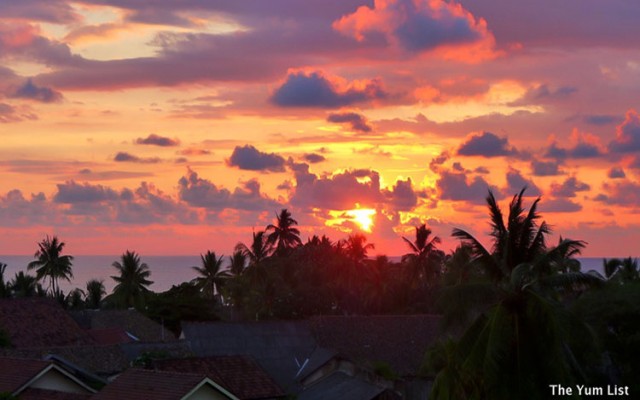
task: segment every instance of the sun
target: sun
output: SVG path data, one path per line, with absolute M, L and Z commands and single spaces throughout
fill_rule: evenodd
M 377 212 L 373 209 L 355 209 L 353 210 L 348 210 L 344 213 L 363 230 L 370 233 L 373 225 L 373 218 Z

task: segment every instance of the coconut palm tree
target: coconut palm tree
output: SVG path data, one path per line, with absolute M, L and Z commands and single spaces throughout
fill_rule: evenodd
M 244 271 L 246 266 L 247 261 L 247 257 L 242 251 L 236 250 L 229 258 L 229 274 L 233 277 L 241 275 Z
M 9 288 L 14 297 L 32 297 L 37 295 L 40 290 L 37 278 L 31 275 L 28 275 L 21 271 L 16 273 L 14 278 L 9 283 Z
M 455 286 L 445 293 L 447 313 L 464 310 L 472 322 L 457 343 L 456 356 L 447 358 L 456 364 L 443 367 L 435 380 L 432 395 L 435 399 L 450 398 L 464 389 L 464 398 L 490 398 L 497 399 L 520 398 L 542 399 L 548 397 L 548 382 L 580 383 L 584 376 L 577 360 L 580 356 L 572 342 L 573 337 L 588 337 L 590 331 L 571 314 L 560 300 L 563 293 L 574 291 L 601 282 L 596 276 L 572 271 L 562 273 L 555 266 L 562 255 L 578 255 L 585 242 L 564 239 L 555 247 L 547 248 L 544 240 L 549 229 L 545 222 L 536 225 L 539 218 L 536 207 L 540 199 L 536 199 L 526 214 L 522 204 L 524 189 L 511 200 L 506 222 L 491 191 L 487 198 L 491 219 L 492 251 L 487 250 L 474 236 L 456 228 L 452 234 L 471 247 L 472 263 L 483 271 L 488 282 L 476 282 Z M 587 348 L 581 348 L 580 354 L 586 352 Z M 460 384 L 452 386 L 456 380 Z
M 416 227 L 415 240 L 411 241 L 405 237 L 402 238 L 408 246 L 411 252 L 402 256 L 402 262 L 408 264 L 411 268 L 410 277 L 412 282 L 418 282 L 426 280 L 427 285 L 431 286 L 435 284 L 437 279 L 441 272 L 442 264 L 444 260 L 444 252 L 435 248 L 437 244 L 441 243 L 441 239 L 437 236 L 432 236 L 432 231 L 423 224 Z
M 85 300 L 86 304 L 89 309 L 99 309 L 102 301 L 106 293 L 105 287 L 103 281 L 95 279 L 90 279 L 86 284 L 86 295 Z
M 60 241 L 56 236 L 51 237 L 47 236 L 42 241 L 38 243 L 38 249 L 34 255 L 37 259 L 29 263 L 27 268 L 30 270 L 36 269 L 36 277 L 38 281 L 49 278 L 50 284 L 49 288 L 51 295 L 56 296 L 59 290 L 57 283 L 59 279 L 64 279 L 68 281 L 73 277 L 72 268 L 72 263 L 73 257 L 68 255 L 62 255 L 62 253 L 65 243 Z
M 149 280 L 150 272 L 148 265 L 145 263 L 141 263 L 139 255 L 135 252 L 127 250 L 121 257 L 120 262 L 116 261 L 111 265 L 119 272 L 120 276 L 110 276 L 118 283 L 114 288 L 113 293 L 116 299 L 125 307 L 141 307 L 149 290 L 148 288 L 153 282 Z
M 217 257 L 215 252 L 207 251 L 201 258 L 202 267 L 193 266 L 192 268 L 200 275 L 194 281 L 201 291 L 203 291 L 208 298 L 213 299 L 220 296 L 221 291 L 220 290 L 229 276 L 228 272 L 222 270 L 223 256 Z
M 603 259 L 603 266 L 607 280 L 622 284 L 633 281 L 640 280 L 640 269 L 638 265 L 638 260 L 631 257 L 628 257 L 623 259 L 616 258 L 610 259 Z
M 269 244 L 276 247 L 276 255 L 285 255 L 293 248 L 302 244 L 300 237 L 300 231 L 294 227 L 298 223 L 287 209 L 282 209 L 280 213 L 276 215 L 276 224 L 269 224 L 265 230 L 269 232 L 268 240 Z
M 235 247 L 235 251 L 244 255 L 249 261 L 249 267 L 254 267 L 259 265 L 273 253 L 273 245 L 266 239 L 264 231 L 260 231 L 256 232 L 253 232 L 253 239 L 251 245 L 247 246 L 243 243 L 238 243 Z

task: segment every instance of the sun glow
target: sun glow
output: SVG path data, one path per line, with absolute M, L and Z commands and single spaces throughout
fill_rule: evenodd
M 373 209 L 355 209 L 346 211 L 345 214 L 363 230 L 370 233 L 373 223 L 373 218 L 377 212 Z

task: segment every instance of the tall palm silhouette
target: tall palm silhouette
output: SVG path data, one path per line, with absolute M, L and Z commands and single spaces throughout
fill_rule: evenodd
M 48 278 L 50 283 L 49 289 L 53 296 L 57 296 L 59 291 L 58 284 L 58 279 L 64 279 L 68 281 L 73 277 L 72 268 L 72 263 L 73 257 L 68 255 L 62 255 L 62 253 L 65 243 L 60 241 L 56 236 L 50 237 L 47 235 L 42 241 L 38 243 L 38 249 L 34 255 L 37 259 L 29 263 L 27 268 L 30 270 L 36 269 L 36 277 L 38 281 Z
M 434 285 L 440 272 L 441 266 L 444 259 L 444 253 L 436 248 L 436 245 L 440 243 L 441 239 L 437 236 L 432 236 L 432 231 L 423 224 L 416 227 L 415 240 L 412 241 L 405 237 L 402 238 L 408 246 L 412 253 L 405 254 L 402 258 L 402 262 L 408 263 L 411 267 L 410 277 L 412 282 L 420 282 L 425 280 L 428 285 Z
M 240 242 L 235 247 L 235 251 L 244 255 L 249 261 L 249 267 L 254 267 L 259 265 L 273 253 L 273 246 L 266 237 L 264 231 L 259 231 L 257 232 L 253 232 L 253 239 L 251 245 L 248 246 Z
M 472 258 L 469 262 L 482 270 L 488 282 L 473 282 L 452 287 L 445 294 L 446 318 L 459 311 L 471 312 L 471 323 L 457 343 L 454 354 L 448 351 L 447 361 L 436 377 L 431 396 L 436 399 L 451 398 L 463 392 L 463 398 L 490 398 L 499 399 L 520 398 L 543 399 L 548 397 L 547 382 L 580 383 L 583 375 L 577 360 L 580 356 L 572 340 L 575 336 L 588 337 L 590 331 L 569 312 L 561 300 L 564 293 L 602 282 L 596 276 L 572 271 L 562 272 L 556 265 L 563 255 L 578 255 L 585 242 L 563 239 L 556 247 L 546 248 L 545 237 L 550 231 L 545 221 L 538 226 L 537 198 L 526 213 L 523 207 L 524 189 L 511 200 L 506 222 L 492 192 L 487 198 L 491 223 L 492 251 L 487 250 L 474 236 L 457 228 L 452 233 L 471 248 Z
M 293 248 L 302 244 L 300 237 L 300 231 L 294 227 L 298 223 L 287 209 L 282 209 L 280 213 L 276 215 L 276 224 L 269 224 L 266 229 L 267 232 L 270 232 L 268 236 L 268 241 L 271 245 L 276 247 L 276 255 L 285 255 Z
M 120 262 L 116 261 L 111 265 L 119 272 L 119 276 L 110 276 L 118 284 L 114 287 L 113 294 L 124 307 L 141 307 L 149 290 L 148 288 L 153 282 L 149 280 L 150 272 L 148 265 L 145 263 L 141 263 L 139 255 L 135 252 L 127 250 L 121 257 Z
M 201 255 L 201 267 L 196 266 L 192 267 L 200 275 L 195 280 L 195 282 L 199 288 L 203 291 L 208 298 L 213 299 L 217 297 L 220 297 L 221 289 L 229 277 L 229 273 L 222 270 L 223 256 L 217 257 L 215 253 L 216 252 L 208 251 L 203 255 Z

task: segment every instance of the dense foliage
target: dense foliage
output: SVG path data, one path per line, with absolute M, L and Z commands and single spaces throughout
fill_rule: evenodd
M 108 297 L 102 281 L 90 280 L 84 290 L 76 289 L 64 295 L 56 281 L 72 278 L 71 257 L 61 255 L 64 244 L 53 235 L 38 243 L 37 259 L 28 265 L 38 273 L 35 277 L 19 271 L 11 281 L 4 280 L 5 265 L 0 263 L 0 297 L 52 296 L 68 309 L 119 307 L 135 307 L 178 334 L 181 320 L 236 320 L 301 319 L 317 315 L 343 315 L 440 313 L 443 317 L 442 340 L 429 351 L 420 373 L 435 380 L 431 399 L 470 399 L 549 398 L 549 383 L 600 385 L 611 383 L 627 385 L 637 392 L 640 354 L 640 271 L 637 260 L 631 258 L 603 260 L 604 276 L 580 272 L 580 263 L 575 258 L 587 244 L 581 241 L 562 238 L 554 245 L 547 243 L 550 229 L 537 212 L 538 198 L 525 210 L 523 190 L 512 198 L 505 216 L 491 191 L 487 198 L 491 230 L 488 248 L 469 232 L 455 228 L 453 234 L 461 244 L 447 255 L 438 247 L 441 239 L 424 224 L 415 227 L 415 237 L 402 237 L 408 251 L 397 263 L 384 256 L 368 257 L 374 246 L 359 232 L 334 242 L 325 236 L 313 236 L 302 242 L 296 221 L 286 208 L 277 213 L 274 223 L 252 233 L 251 242 L 237 244 L 233 253 L 226 257 L 209 249 L 201 255 L 201 265 L 192 267 L 194 278 L 159 294 L 149 291 L 151 271 L 136 252 L 127 251 L 112 265 L 118 273 L 111 278 L 118 284 Z M 49 291 L 43 290 L 42 281 L 49 282 Z

